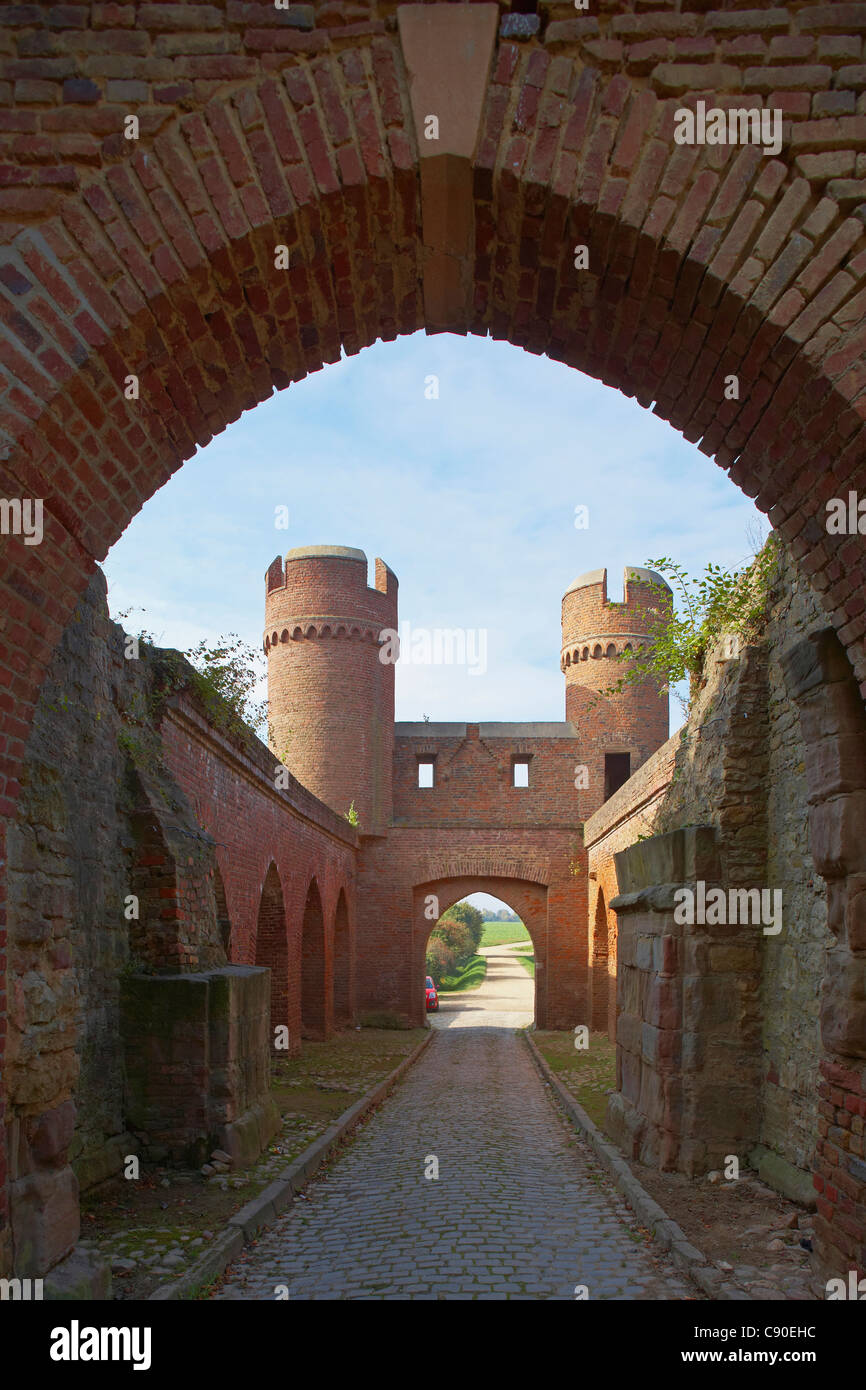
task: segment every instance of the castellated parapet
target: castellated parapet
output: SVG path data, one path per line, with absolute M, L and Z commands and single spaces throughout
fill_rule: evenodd
M 391 820 L 394 723 L 394 664 L 380 661 L 380 632 L 397 626 L 397 578 L 381 559 L 375 559 L 375 588 L 367 584 L 367 557 L 362 550 L 338 546 L 317 545 L 294 549 L 275 559 L 267 571 L 265 650 L 268 659 L 269 745 L 300 782 L 335 811 L 345 815 L 354 802 L 362 834 L 382 833 Z
M 668 693 L 652 678 L 614 694 L 603 694 L 624 675 L 627 668 L 618 659 L 623 652 L 636 651 L 646 645 L 654 616 L 671 610 L 671 590 L 661 575 L 645 568 L 627 567 L 624 572 L 624 600 L 620 603 L 607 600 L 607 570 L 603 568 L 583 574 L 569 586 L 562 600 L 562 642 L 560 665 L 566 679 L 566 718 L 574 724 L 585 751 L 631 754 L 631 773 L 668 739 Z

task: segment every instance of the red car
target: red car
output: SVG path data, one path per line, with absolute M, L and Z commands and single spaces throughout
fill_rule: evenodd
M 439 1001 L 437 991 L 431 976 L 426 976 L 426 1012 L 439 1011 Z

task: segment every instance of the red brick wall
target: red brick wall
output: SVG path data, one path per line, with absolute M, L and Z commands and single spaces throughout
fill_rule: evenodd
M 662 804 L 673 774 L 676 754 L 680 741 L 677 733 L 654 753 L 621 789 L 616 792 L 583 826 L 589 884 L 589 930 L 590 986 L 594 1023 L 602 1026 L 612 1040 L 616 1039 L 617 915 L 608 905 L 621 890 L 618 883 L 614 856 L 644 835 L 653 834 L 656 813 Z M 605 933 L 604 946 L 596 940 L 599 930 Z M 607 1002 L 607 1016 L 603 1022 L 603 1000 Z
M 569 725 L 476 725 L 432 725 L 435 732 L 417 732 L 420 726 L 396 724 L 394 763 L 394 824 L 403 825 L 418 824 L 527 827 L 548 825 L 573 828 L 587 813 L 587 793 L 575 787 L 575 770 L 581 761 L 581 747 Z M 418 760 L 435 757 L 434 786 L 418 788 Z M 512 761 L 529 758 L 529 786 L 513 786 Z
M 429 255 L 435 209 L 425 220 L 418 145 L 393 0 L 276 9 L 269 0 L 201 5 L 86 3 L 74 6 L 10 5 L 0 9 L 0 93 L 5 262 L 0 279 L 0 312 L 7 335 L 0 395 L 0 497 L 45 499 L 45 543 L 31 547 L 6 536 L 0 556 L 0 815 L 11 814 L 26 735 L 47 661 L 93 568 L 137 511 L 180 464 L 247 408 L 346 352 L 423 327 L 490 334 L 584 370 L 651 407 L 719 463 L 769 516 L 818 590 L 866 694 L 866 551 L 862 536 L 830 537 L 823 526 L 824 499 L 866 493 L 863 352 L 866 235 L 859 219 L 865 19 L 860 5 L 755 1 L 746 8 L 708 10 L 704 0 L 684 0 L 675 15 L 626 0 L 585 17 L 564 0 L 543 5 L 540 32 L 526 43 L 497 40 L 470 177 L 455 159 L 454 222 L 469 229 L 462 258 Z M 672 115 L 683 100 L 727 101 L 733 94 L 783 109 L 789 129 L 778 159 L 753 148 L 676 146 Z M 458 289 L 450 315 L 432 317 L 436 276 L 449 274 Z M 140 140 L 125 141 L 121 127 L 130 108 L 141 120 Z M 127 401 L 119 387 L 128 371 L 140 376 L 140 399 Z M 274 273 L 274 244 L 289 246 L 290 269 Z M 574 270 L 573 246 L 589 245 L 590 271 Z M 738 399 L 725 398 L 724 376 L 738 377 Z
M 866 1277 L 866 976 L 866 934 L 862 891 L 866 877 L 866 719 L 851 667 L 835 634 L 830 628 L 793 645 L 782 659 L 790 692 L 797 704 L 804 743 L 811 837 L 816 868 L 827 880 L 828 927 L 834 933 L 821 986 L 821 1040 L 823 1049 L 814 1183 L 817 1193 L 816 1246 L 823 1271 L 837 1277 L 854 1268 L 859 1278 Z
M 354 804 L 363 833 L 379 832 L 390 822 L 394 703 L 394 663 L 379 660 L 389 650 L 379 642 L 382 629 L 397 629 L 397 579 L 381 560 L 376 561 L 376 589 L 367 586 L 367 561 L 361 552 L 324 547 L 312 547 L 288 552 L 284 568 L 277 558 L 267 573 L 265 647 L 267 653 L 271 747 L 305 787 L 343 816 Z
M 318 933 L 319 965 L 307 978 L 314 992 L 308 1007 L 318 1030 L 331 1030 L 333 1016 L 331 1000 L 335 917 L 340 894 L 354 904 L 357 835 L 349 824 L 315 799 L 306 789 L 296 784 L 282 791 L 274 787 L 274 770 L 280 766 L 255 739 L 244 750 L 207 725 L 188 703 L 172 706 L 162 727 L 166 761 L 189 800 L 204 831 L 213 837 L 231 925 L 232 962 L 244 964 L 275 964 L 286 973 L 272 988 L 282 1015 L 277 1021 L 288 1025 L 291 1048 L 298 1048 L 302 1033 L 303 926 L 309 893 L 320 894 L 323 925 Z M 265 885 L 275 874 L 281 891 L 287 933 L 284 950 L 268 938 L 269 960 L 258 959 L 257 932 Z M 353 945 L 351 930 L 341 935 L 351 963 Z
M 542 966 L 537 975 L 536 1020 L 541 1027 L 571 1028 L 586 1021 L 586 877 L 571 873 L 572 863 L 583 857 L 575 829 L 543 827 L 525 828 L 508 827 L 484 828 L 427 825 L 394 829 L 386 838 L 364 841 L 358 870 L 357 1001 L 360 1011 L 386 1007 L 413 1025 L 423 1021 L 424 954 L 429 933 L 442 911 L 471 892 L 484 891 L 502 899 L 525 920 Z M 432 917 L 424 915 L 428 895 L 434 895 L 438 905 Z
M 640 648 L 655 616 L 669 610 L 669 597 L 659 594 L 651 584 L 626 576 L 623 603 L 614 603 L 607 600 L 607 570 L 583 575 L 565 594 L 562 605 L 562 638 L 561 667 L 566 677 L 566 716 L 574 724 L 587 756 L 592 755 L 592 811 L 604 800 L 604 752 L 630 752 L 632 773 L 667 739 L 669 726 L 668 695 L 651 679 L 617 693 L 604 694 L 626 674 L 628 667 L 616 659 L 622 652 Z

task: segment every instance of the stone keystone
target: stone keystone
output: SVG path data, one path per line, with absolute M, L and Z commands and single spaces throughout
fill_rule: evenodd
M 398 8 L 398 25 L 408 81 L 420 166 L 425 306 L 428 325 L 438 331 L 466 331 L 471 316 L 474 233 L 472 163 L 480 133 L 483 104 L 493 56 L 498 19 L 497 4 L 460 5 L 407 4 Z

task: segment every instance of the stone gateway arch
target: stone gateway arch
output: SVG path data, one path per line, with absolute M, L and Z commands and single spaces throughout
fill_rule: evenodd
M 12 5 L 1 11 L 3 112 L 0 409 L 2 642 L 0 649 L 0 798 L 4 836 L 18 809 L 25 755 L 48 666 L 102 559 L 132 517 L 183 462 L 247 409 L 341 355 L 421 329 L 496 337 L 589 373 L 651 408 L 713 460 L 765 511 L 824 605 L 826 635 L 789 661 L 791 695 L 804 711 L 813 857 L 828 881 L 832 950 L 825 1063 L 834 1098 L 864 1114 L 866 942 L 861 925 L 866 553 L 859 525 L 830 532 L 826 504 L 866 493 L 864 450 L 866 303 L 864 7 L 855 3 L 731 6 L 605 4 L 577 13 L 573 4 L 402 4 L 381 0 L 279 7 L 261 0 L 206 4 Z M 34 1220 L 31 1275 L 40 1276 L 74 1240 L 76 1192 L 65 1167 L 75 1067 L 60 1068 L 41 1105 L 12 1093 L 8 1057 L 0 1059 L 6 1127 L 0 1149 L 0 1273 L 13 1264 L 13 1189 Z M 359 854 L 385 872 L 393 835 L 367 848 L 301 785 L 284 792 L 302 836 L 321 838 L 322 907 L 313 981 L 333 981 L 336 908 Z M 866 1170 L 851 1140 L 847 1149 L 818 1149 L 822 1258 L 865 1262 Z M 0 1046 L 19 1046 L 29 1023 L 13 914 L 0 925 Z M 384 771 L 420 754 L 483 759 L 486 734 L 472 725 L 463 733 L 408 730 L 376 754 Z M 246 913 L 230 960 L 255 962 L 254 923 L 272 856 L 287 895 L 290 876 L 275 852 L 235 884 L 220 859 L 229 911 Z M 169 741 L 174 774 L 193 790 L 193 761 L 224 755 L 190 711 L 173 714 Z M 727 143 L 710 111 L 779 112 L 783 137 L 777 150 L 773 123 L 736 118 L 744 143 Z M 243 795 L 277 817 L 264 769 L 250 752 Z M 586 932 L 586 906 L 571 883 L 562 889 L 561 928 Z M 18 1172 L 22 1127 L 48 1160 L 44 1171 Z M 65 1239 L 43 1241 L 37 1213 L 61 1206 Z M 563 1009 L 581 999 L 586 956 L 563 985 Z M 338 935 L 353 942 L 361 924 L 350 894 Z M 410 868 L 407 890 L 431 881 L 424 848 Z M 300 952 L 303 902 L 290 904 L 292 951 Z M 352 641 L 338 632 L 294 635 L 286 644 Z M 342 999 L 369 992 L 362 960 Z M 368 788 L 384 829 L 383 783 Z M 326 1028 L 330 1005 L 318 999 L 313 1028 Z M 391 902 L 381 899 L 377 931 L 387 934 Z M 187 941 L 179 954 L 188 965 L 202 953 Z M 394 967 L 393 990 L 409 988 Z

